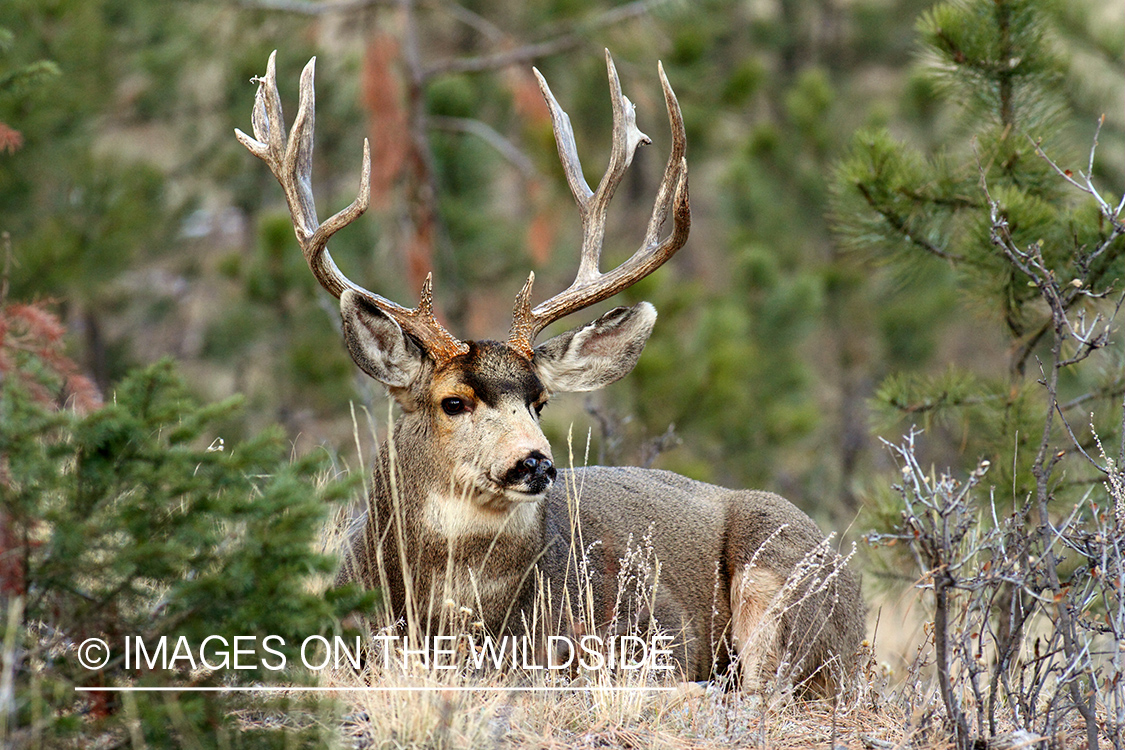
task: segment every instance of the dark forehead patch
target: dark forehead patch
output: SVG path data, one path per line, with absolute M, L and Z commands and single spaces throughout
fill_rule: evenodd
M 497 342 L 484 340 L 471 342 L 469 352 L 451 361 L 451 365 L 458 367 L 462 381 L 476 393 L 476 397 L 491 407 L 496 407 L 504 396 L 517 394 L 526 402 L 536 401 L 544 394 L 545 388 L 528 361 L 509 346 Z

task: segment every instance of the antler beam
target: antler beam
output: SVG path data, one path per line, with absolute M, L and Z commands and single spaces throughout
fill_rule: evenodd
M 618 75 L 608 49 L 606 55 L 613 116 L 613 140 L 608 167 L 595 192 L 584 178 L 569 117 L 560 106 L 539 71 L 535 70 L 541 90 L 550 110 L 558 150 L 568 184 L 579 208 L 583 235 L 579 268 L 574 282 L 563 292 L 531 308 L 530 296 L 534 278 L 533 272 L 517 297 L 508 343 L 531 358 L 535 338 L 547 325 L 569 314 L 608 298 L 653 272 L 685 244 L 690 226 L 690 209 L 688 192 L 685 130 L 678 102 L 661 65 L 658 69 L 670 121 L 673 141 L 671 152 L 642 244 L 632 256 L 607 274 L 599 271 L 608 205 L 638 147 L 652 141 L 636 127 L 634 105 L 622 93 Z M 672 232 L 662 240 L 657 239 L 670 211 L 673 219 Z
M 327 242 L 338 231 L 352 222 L 368 209 L 370 194 L 370 146 L 365 138 L 359 192 L 354 202 L 322 223 L 318 222 L 312 189 L 311 177 L 315 112 L 314 74 L 315 57 L 308 62 L 301 75 L 298 112 L 287 139 L 279 94 L 276 88 L 275 51 L 270 55 L 265 76 L 257 79 L 259 84 L 252 115 L 253 138 L 236 128 L 236 137 L 248 150 L 267 164 L 283 189 L 290 212 L 296 236 L 308 265 L 321 285 L 336 298 L 349 289 L 362 295 L 389 316 L 438 363 L 468 351 L 468 346 L 451 335 L 436 319 L 433 311 L 432 278 L 428 275 L 421 291 L 419 305 L 414 309 L 406 308 L 352 283 L 338 268 L 327 250 Z

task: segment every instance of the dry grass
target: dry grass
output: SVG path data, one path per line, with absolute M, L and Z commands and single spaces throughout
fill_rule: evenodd
M 785 748 L 877 746 L 869 738 L 895 745 L 909 741 L 908 722 L 885 707 L 877 709 L 856 704 L 834 706 L 826 701 L 781 703 L 764 707 L 758 698 L 741 693 L 710 690 L 691 683 L 666 692 L 593 692 L 581 689 L 550 693 L 511 690 L 510 678 L 497 678 L 471 686 L 489 688 L 479 693 L 460 689 L 469 686 L 435 680 L 432 675 L 410 679 L 387 677 L 371 681 L 378 692 L 347 693 L 344 698 L 353 709 L 344 723 L 344 732 L 353 747 L 412 748 L 504 747 L 509 748 L 583 748 L 588 747 L 677 748 L 764 747 Z M 359 687 L 354 678 L 337 676 L 329 680 L 341 687 Z M 439 688 L 429 692 L 408 692 L 402 688 Z
M 880 602 L 868 630 L 879 640 L 868 644 L 870 656 L 862 673 L 851 676 L 838 700 L 798 701 L 779 694 L 772 700 L 696 683 L 662 685 L 651 675 L 632 675 L 628 681 L 599 672 L 596 681 L 559 690 L 536 673 L 522 671 L 488 674 L 415 668 L 405 675 L 402 669 L 324 672 L 319 685 L 340 690 L 329 693 L 343 705 L 343 718 L 335 729 L 343 747 L 388 749 L 522 748 L 665 748 L 681 750 L 738 747 L 789 749 L 818 748 L 946 750 L 955 747 L 933 677 L 933 658 L 922 593 L 910 588 L 897 599 Z M 1053 740 L 1056 747 L 1083 747 L 1083 729 L 1076 720 Z M 992 748 L 1041 747 L 1032 735 L 1014 733 L 988 746 Z M 655 689 L 626 691 L 613 689 L 644 684 Z M 330 533 L 337 544 L 342 536 L 338 525 Z

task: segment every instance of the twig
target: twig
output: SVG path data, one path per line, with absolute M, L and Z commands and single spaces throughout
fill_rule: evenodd
M 585 37 L 575 33 L 568 33 L 550 40 L 525 45 L 502 52 L 464 58 L 452 58 L 438 62 L 426 68 L 423 73 L 423 78 L 427 80 L 444 75 L 490 71 L 528 62 L 560 53 L 576 47 L 586 41 Z
M 675 0 L 635 0 L 608 10 L 579 25 L 573 30 L 561 34 L 553 38 L 523 45 L 501 52 L 476 56 L 441 60 L 427 67 L 423 75 L 426 80 L 440 75 L 491 71 L 519 64 L 525 64 L 540 58 L 551 56 L 577 47 L 587 42 L 592 31 L 647 15 L 656 6 L 669 3 Z
M 442 130 L 475 135 L 491 146 L 522 173 L 526 179 L 536 179 L 539 175 L 532 162 L 518 147 L 489 125 L 477 119 L 436 116 L 430 116 L 427 121 L 432 127 Z
M 1113 234 L 1115 236 L 1125 233 L 1125 227 L 1118 218 L 1125 208 L 1125 195 L 1123 195 L 1120 203 L 1114 208 L 1102 196 L 1093 184 L 1092 178 L 1096 151 L 1098 147 L 1100 133 L 1106 119 L 1104 114 L 1098 119 L 1089 156 L 1087 172 L 1079 172 L 1082 182 L 1075 180 L 1071 171 L 1063 169 L 1044 152 L 1038 141 L 1029 138 L 1037 154 L 1041 158 L 1058 174 L 1070 184 L 1094 198 L 1106 219 L 1110 221 L 1114 229 Z
M 345 13 L 380 6 L 393 6 L 397 0 L 325 0 L 321 2 L 309 2 L 305 0 L 234 0 L 234 5 L 253 10 L 260 10 L 282 12 L 310 16 L 316 16 L 334 13 Z
M 13 260 L 13 253 L 10 233 L 4 230 L 0 235 L 0 242 L 3 246 L 4 260 L 2 276 L 0 276 L 0 308 L 6 304 L 9 291 L 9 286 L 10 272 Z
M 441 2 L 437 5 L 439 10 L 448 14 L 457 20 L 468 26 L 493 42 L 498 43 L 510 37 L 507 33 L 483 16 L 459 4 L 451 2 Z
M 1045 530 L 1051 528 L 1049 505 L 1051 499 L 1050 478 L 1064 452 L 1049 450 L 1056 411 L 1073 441 L 1078 445 L 1058 402 L 1059 373 L 1105 344 L 1109 333 L 1090 340 L 1089 333 L 1100 317 L 1090 326 L 1079 325 L 1082 330 L 1075 330 L 1068 316 L 1068 301 L 1064 299 L 1058 280 L 1043 260 L 1041 244 L 1035 243 L 1025 250 L 1019 249 L 1012 236 L 1008 222 L 999 205 L 989 192 L 984 169 L 980 167 L 981 185 L 990 206 L 991 239 L 1012 265 L 1031 280 L 1050 309 L 1053 332 L 1049 372 L 1044 372 L 1040 382 L 1044 386 L 1047 406 L 1038 452 L 1030 470 L 1036 481 L 1035 506 L 1039 523 L 1035 536 L 1048 552 L 1041 557 L 1046 586 L 1058 603 L 1055 635 L 1061 636 L 1063 652 L 1068 659 L 1066 671 L 1057 678 L 1066 687 L 1074 706 L 1085 720 L 1088 748 L 1096 750 L 1098 743 L 1096 710 L 1096 679 L 1086 658 L 1086 645 L 1079 642 L 1072 611 L 1059 578 L 1055 556 L 1049 552 L 1054 540 L 1047 537 Z M 1062 357 L 1063 344 L 1069 335 L 1079 342 L 1079 351 L 1071 360 Z M 1108 206 L 1096 193 L 1087 178 L 1088 191 L 1104 206 Z M 1113 216 L 1107 216 L 1116 231 L 1120 224 Z M 1083 454 L 1096 467 L 1101 468 L 1083 449 Z M 1049 722 L 1054 716 L 1054 711 L 1048 711 Z M 1078 184 L 1062 173 L 1073 184 Z

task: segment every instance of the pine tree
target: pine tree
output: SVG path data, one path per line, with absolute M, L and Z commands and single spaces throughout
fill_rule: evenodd
M 297 666 L 300 644 L 309 636 L 337 633 L 346 614 L 371 609 L 374 596 L 347 589 L 318 593 L 312 584 L 333 574 L 335 558 L 315 551 L 331 504 L 351 495 L 354 482 L 317 479 L 327 468 L 317 455 L 294 460 L 277 430 L 229 445 L 221 438 L 223 425 L 238 407 L 238 399 L 206 406 L 196 405 L 168 361 L 128 375 L 102 404 L 61 350 L 63 327 L 41 306 L 9 305 L 0 309 L 0 611 L 4 618 L 1 683 L 15 686 L 0 705 L 0 742 L 13 747 L 53 746 L 126 736 L 148 746 L 324 744 L 315 731 L 275 732 L 238 722 L 236 710 L 259 714 L 300 708 L 296 705 L 226 696 L 220 693 L 115 693 L 97 688 L 187 688 L 294 683 L 308 678 Z M 135 649 L 129 662 L 126 637 L 143 640 L 154 655 L 163 638 L 169 655 L 181 640 L 192 649 L 192 658 L 142 665 Z M 256 667 L 245 671 L 229 658 L 236 636 L 244 637 L 242 662 Z M 105 643 L 113 657 L 83 648 L 94 637 Z M 210 652 L 203 645 L 209 636 L 223 637 Z M 100 667 L 82 663 L 106 656 Z
M 1081 279 L 1085 289 L 1100 291 L 1121 274 L 1123 249 L 1117 240 L 1096 255 L 1114 229 L 1098 219 L 1097 207 L 1072 191 L 1037 152 L 1040 148 L 1062 163 L 1077 155 L 1081 132 L 1066 97 L 1069 51 L 1058 34 L 1053 4 L 1042 0 L 967 1 L 939 4 L 919 21 L 925 79 L 948 102 L 952 121 L 945 146 L 930 156 L 898 141 L 886 130 L 861 131 L 836 173 L 833 211 L 838 236 L 850 247 L 908 279 L 923 279 L 937 288 L 952 283 L 964 308 L 974 314 L 968 325 L 989 327 L 977 334 L 978 357 L 994 365 L 992 373 L 956 367 L 901 371 L 885 379 L 876 396 L 884 430 L 914 423 L 931 430 L 935 444 L 941 433 L 967 457 L 991 459 L 998 484 L 1013 488 L 1016 499 L 1028 493 L 1028 471 L 1043 414 L 1038 408 L 1038 360 L 1049 346 L 1053 322 L 1036 286 L 993 245 L 989 196 L 999 202 L 1018 247 L 1040 242 L 1048 269 L 1060 279 Z M 1069 375 L 1062 387 L 1089 413 L 1099 414 L 1099 433 L 1108 438 L 1115 430 L 1106 420 L 1105 398 L 1121 389 L 1121 374 L 1087 368 Z M 1074 294 L 1067 303 L 1075 310 L 1092 303 L 1087 295 Z M 1066 485 L 1082 484 L 1085 473 L 1069 475 Z M 1075 410 L 1072 415 L 1082 428 L 1088 420 Z
M 997 734 L 997 713 L 1003 710 L 1016 727 L 1050 736 L 1059 731 L 1069 714 L 1080 715 L 1087 747 L 1096 748 L 1102 732 L 1120 748 L 1119 704 L 1120 584 L 1103 586 L 1105 564 L 1120 571 L 1122 507 L 1119 466 L 1125 454 L 1110 459 L 1101 446 L 1122 431 L 1120 400 L 1125 384 L 1120 367 L 1105 367 L 1121 291 L 1112 288 L 1125 269 L 1125 205 L 1096 185 L 1096 174 L 1110 175 L 1119 190 L 1125 176 L 1098 160 L 1097 144 L 1106 118 L 1100 117 L 1082 169 L 1057 166 L 1075 161 L 1075 112 L 1064 84 L 1078 75 L 1062 33 L 1063 7 L 1047 0 L 950 0 L 921 16 L 924 78 L 950 106 L 951 122 L 943 149 L 927 155 L 882 131 L 862 131 L 835 176 L 834 215 L 839 235 L 853 248 L 903 274 L 953 286 L 973 328 L 969 336 L 984 368 L 922 368 L 890 375 L 875 396 L 888 425 L 922 424 L 931 443 L 948 442 L 947 457 L 958 453 L 978 466 L 962 480 L 927 470 L 915 454 L 914 433 L 894 452 L 904 460 L 895 504 L 884 505 L 881 523 L 914 554 L 934 598 L 936 678 L 958 748 Z M 973 496 L 986 471 L 993 484 L 991 507 Z M 1035 621 L 1046 627 L 1042 654 Z M 1098 508 L 1118 507 L 1117 521 Z M 1108 658 L 1095 640 L 1105 635 Z M 973 694 L 976 714 L 964 697 Z

